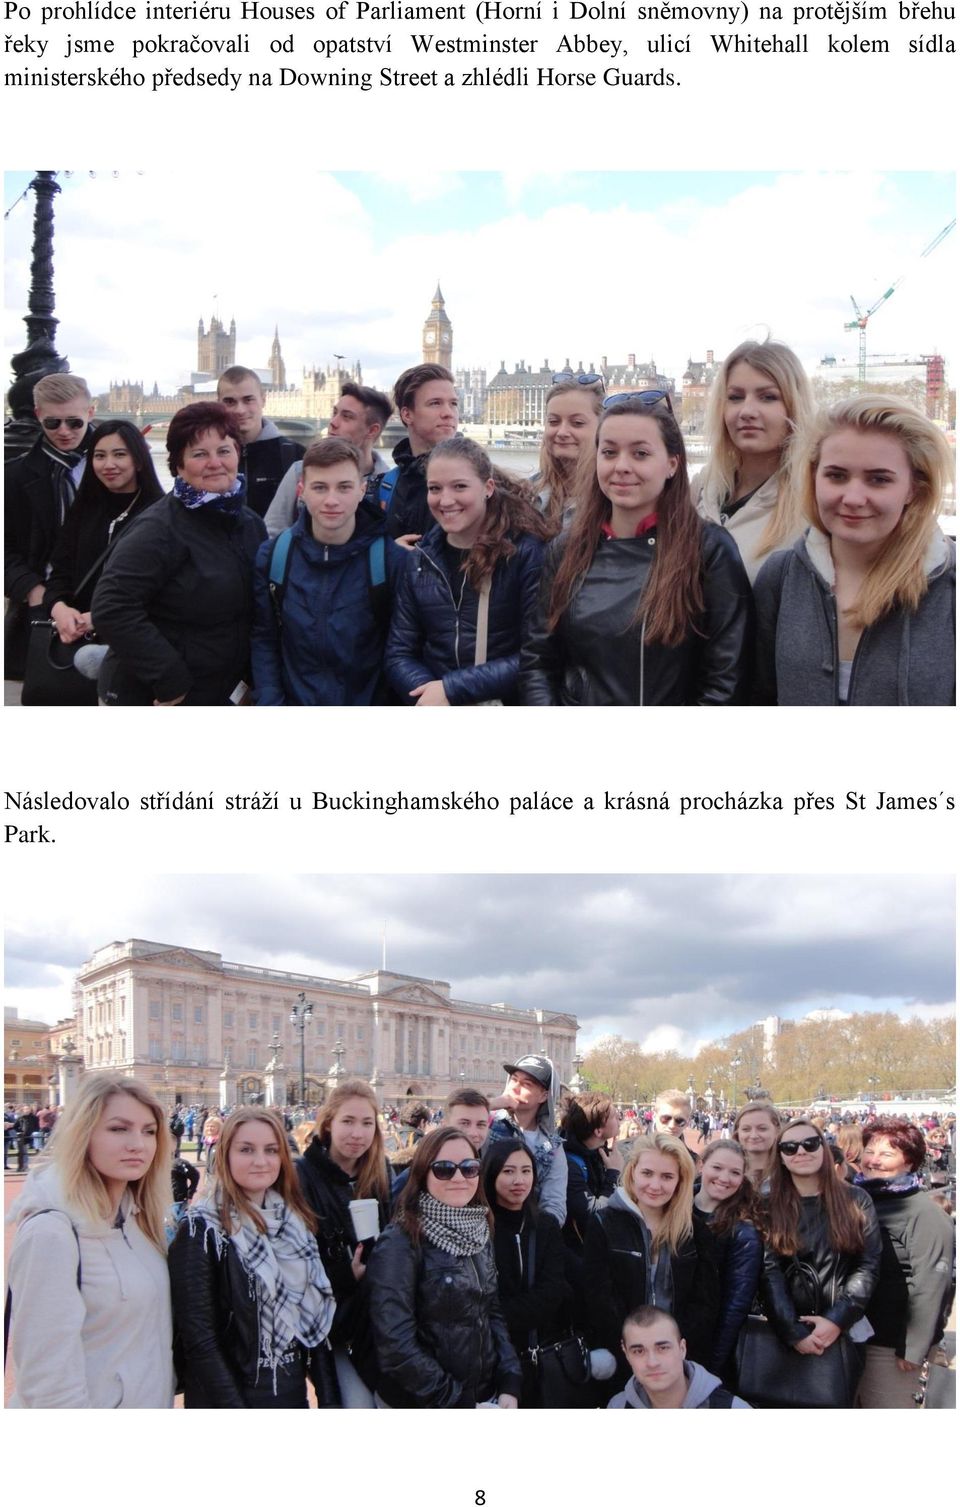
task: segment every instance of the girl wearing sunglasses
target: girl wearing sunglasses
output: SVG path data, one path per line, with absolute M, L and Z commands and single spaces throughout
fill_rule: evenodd
M 794 432 L 808 423 L 813 413 L 812 389 L 798 358 L 788 346 L 775 341 L 747 341 L 736 348 L 725 359 L 711 389 L 704 428 L 711 456 L 693 485 L 694 503 L 704 518 L 724 526 L 736 544 L 751 582 L 772 550 L 788 548 L 804 528 L 791 482 L 789 459 Z
M 569 530 L 548 547 L 536 616 L 521 655 L 521 699 L 531 705 L 721 704 L 742 700 L 748 686 L 753 596 L 736 547 L 717 524 L 702 521 L 691 504 L 683 437 L 665 401 L 647 402 L 648 394 L 609 398 L 596 435 L 596 463 Z
M 584 1270 L 588 1312 L 588 1338 L 593 1349 L 607 1352 L 605 1370 L 601 1358 L 594 1356 L 594 1374 L 605 1379 L 617 1374 L 611 1390 L 623 1389 L 631 1373 L 621 1346 L 623 1322 L 636 1308 L 650 1304 L 672 1313 L 680 1328 L 691 1358 L 708 1365 L 718 1309 L 718 1277 L 705 1231 L 693 1222 L 694 1164 L 685 1144 L 675 1135 L 658 1132 L 637 1138 L 630 1146 L 617 1190 L 588 1223 L 584 1247 Z
M 531 479 L 537 491 L 540 510 L 557 528 L 570 521 L 576 502 L 576 485 L 579 463 L 592 446 L 602 411 L 603 381 L 600 375 L 581 374 L 594 379 L 582 381 L 573 376 L 557 375 L 546 399 L 544 417 L 544 431 L 537 474 Z
M 379 1366 L 378 1405 L 391 1408 L 466 1408 L 484 1404 L 515 1408 L 521 1391 L 520 1362 L 510 1340 L 499 1302 L 490 1213 L 480 1180 L 480 1165 L 473 1147 L 454 1126 L 430 1132 L 417 1147 L 393 1223 L 379 1239 L 370 1256 L 367 1273 L 372 1321 Z
M 757 1294 L 763 1255 L 754 1190 L 746 1169 L 746 1153 L 735 1140 L 712 1141 L 703 1151 L 700 1173 L 700 1186 L 694 1198 L 694 1223 L 704 1226 L 714 1251 L 720 1283 L 719 1315 L 712 1342 L 710 1369 L 722 1377 L 729 1376 L 738 1336 Z
M 822 1357 L 841 1340 L 847 1353 L 830 1373 L 831 1406 L 851 1406 L 863 1363 L 861 1346 L 872 1330 L 863 1318 L 878 1277 L 881 1247 L 876 1211 L 866 1192 L 838 1179 L 822 1133 L 808 1119 L 794 1119 L 780 1132 L 765 1213 L 765 1246 L 761 1290 L 762 1306 L 779 1341 L 804 1356 Z M 811 1377 L 811 1398 L 821 1390 L 818 1378 Z

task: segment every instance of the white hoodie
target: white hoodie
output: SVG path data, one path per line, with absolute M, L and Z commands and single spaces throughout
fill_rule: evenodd
M 8 1274 L 11 1297 L 10 1343 L 16 1390 L 8 1405 L 14 1408 L 172 1408 L 174 1387 L 170 1290 L 166 1259 L 141 1231 L 134 1216 L 132 1194 L 125 1193 L 121 1206 L 123 1226 L 116 1229 L 104 1221 L 91 1221 L 67 1206 L 57 1170 L 50 1165 L 32 1172 L 8 1219 L 20 1223 L 10 1253 Z

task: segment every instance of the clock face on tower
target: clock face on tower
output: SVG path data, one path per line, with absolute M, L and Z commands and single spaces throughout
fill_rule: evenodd
M 441 336 L 441 345 L 446 348 L 451 344 L 451 336 L 445 331 Z
M 424 335 L 424 341 L 427 346 L 434 344 L 435 334 L 433 330 L 427 330 Z

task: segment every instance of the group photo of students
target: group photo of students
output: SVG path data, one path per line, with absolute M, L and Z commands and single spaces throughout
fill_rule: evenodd
M 948 1364 L 944 1332 L 954 1299 L 955 1118 L 920 1117 L 899 1103 L 830 1123 L 812 1109 L 754 1098 L 720 1119 L 701 1113 L 682 1091 L 664 1087 L 643 1115 L 600 1091 L 569 1092 L 550 1058 L 533 1051 L 504 1064 L 504 1091 L 492 1098 L 462 1082 L 441 1104 L 407 1108 L 407 1135 L 366 1079 L 345 1078 L 300 1122 L 260 1102 L 166 1115 L 157 1097 L 137 1078 L 99 1070 L 84 1072 L 44 1143 L 12 1208 L 7 1303 L 14 1408 L 201 1408 L 467 1409 L 912 1409 L 924 1404 L 930 1368 Z M 196 1136 L 194 1161 L 185 1160 L 184 1134 Z
M 788 345 L 772 339 L 742 343 L 719 365 L 704 422 L 708 459 L 692 483 L 682 431 L 666 390 L 608 392 L 596 373 L 559 374 L 547 396 L 538 470 L 529 480 L 493 464 L 486 450 L 461 434 L 454 375 L 429 362 L 403 371 L 390 394 L 345 382 L 325 435 L 304 448 L 263 417 L 264 391 L 255 371 L 232 366 L 219 377 L 216 401 L 191 402 L 172 416 L 165 437 L 170 480 L 160 478 L 140 430 L 123 419 L 96 423 L 87 383 L 69 374 L 44 377 L 33 390 L 39 436 L 31 449 L 5 466 L 5 679 L 22 682 L 23 705 L 224 705 L 951 705 L 955 703 L 955 544 L 940 525 L 953 490 L 953 456 L 942 429 L 902 398 L 866 392 L 818 409 L 803 365 Z M 408 432 L 388 460 L 376 446 L 394 412 Z

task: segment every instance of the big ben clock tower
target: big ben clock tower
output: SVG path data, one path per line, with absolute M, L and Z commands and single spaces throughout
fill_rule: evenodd
M 431 305 L 431 311 L 423 326 L 422 339 L 422 358 L 424 363 L 439 363 L 452 371 L 452 325 L 444 307 L 444 300 L 438 283 Z

